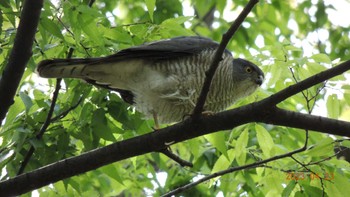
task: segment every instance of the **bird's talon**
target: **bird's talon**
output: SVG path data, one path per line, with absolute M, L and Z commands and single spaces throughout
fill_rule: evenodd
M 204 116 L 213 116 L 215 113 L 212 111 L 203 111 L 202 114 Z
M 175 141 L 170 141 L 172 142 L 165 142 L 164 144 L 167 146 L 169 146 L 175 143 Z

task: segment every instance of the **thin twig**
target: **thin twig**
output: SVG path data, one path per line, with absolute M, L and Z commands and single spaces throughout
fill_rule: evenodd
M 214 178 L 236 171 L 246 169 L 248 169 L 260 166 L 263 164 L 279 159 L 287 157 L 292 157 L 294 154 L 305 151 L 307 149 L 308 141 L 308 130 L 306 130 L 305 137 L 305 141 L 303 147 L 285 154 L 280 155 L 278 156 L 272 157 L 268 159 L 255 162 L 255 163 L 242 166 L 235 167 L 229 168 L 225 170 L 214 173 L 196 181 L 186 185 L 178 188 L 164 195 L 163 196 L 163 197 L 170 196 L 180 193 L 199 184 Z
M 52 120 L 52 117 L 54 109 L 58 96 L 59 91 L 61 87 L 60 84 L 62 79 L 61 78 L 57 78 L 56 81 L 56 86 L 55 90 L 53 94 L 52 101 L 48 114 L 44 123 L 41 128 L 39 132 L 36 136 L 37 139 L 41 139 L 46 130 L 50 124 Z M 23 161 L 17 174 L 18 175 L 22 174 L 23 173 L 25 168 L 33 154 L 35 150 L 34 146 L 32 145 L 26 155 Z M 74 51 L 74 49 L 70 47 L 67 56 L 67 58 L 71 58 Z M 88 6 L 91 7 L 95 1 L 96 0 L 90 0 Z M 70 110 L 66 112 L 67 114 L 63 114 L 64 116 L 68 114 L 68 113 Z M 55 119 L 58 117 L 60 117 L 60 115 L 54 118 Z M 80 99 L 78 103 L 77 106 L 80 102 Z M 58 19 L 60 18 L 58 17 L 57 17 Z
M 175 154 L 171 152 L 168 148 L 166 148 L 159 151 L 160 152 L 162 153 L 173 160 L 179 164 L 183 167 L 185 166 L 192 167 L 193 167 L 193 164 L 191 162 L 184 160 Z
M 305 150 L 305 146 L 302 147 L 302 148 L 280 155 L 272 157 L 268 159 L 259 161 L 254 163 L 236 167 L 231 168 L 221 171 L 217 172 L 203 178 L 199 179 L 199 180 L 183 186 L 176 189 L 170 192 L 163 195 L 161 196 L 164 197 L 169 197 L 173 195 L 178 194 L 201 183 L 205 182 L 209 180 L 223 175 L 226 174 L 240 170 L 247 169 L 249 169 L 260 166 L 260 165 L 273 161 L 284 158 L 289 157 L 294 154 L 301 152 Z
M 36 136 L 37 139 L 41 139 L 44 133 L 50 124 L 51 123 L 51 119 L 54 109 L 58 96 L 59 91 L 61 87 L 60 85 L 62 78 L 61 80 L 60 78 L 56 80 L 56 86 L 55 90 L 53 94 L 52 100 L 49 111 L 47 115 L 46 119 L 39 132 Z M 24 159 L 17 174 L 18 175 L 19 175 L 23 173 L 25 168 L 29 162 L 30 158 L 31 158 L 35 150 L 34 146 L 32 144 Z
M 350 61 L 348 60 L 336 66 L 321 72 L 308 78 L 301 81 L 282 90 L 277 93 L 270 96 L 270 97 L 266 98 L 263 100 L 264 104 L 268 107 L 272 107 L 290 97 L 306 89 L 318 84 L 330 79 L 331 78 L 339 75 L 349 70 L 350 70 Z
M 317 175 L 318 174 L 312 171 L 312 170 L 307 167 L 308 166 L 299 161 L 295 158 L 292 156 L 291 157 L 292 159 L 308 171 L 312 173 Z M 321 184 L 322 190 L 322 197 L 326 196 L 325 195 L 325 190 L 324 186 L 323 179 L 324 178 L 320 177 L 319 178 Z
M 231 38 L 235 33 L 243 22 L 244 20 L 253 8 L 259 1 L 260 0 L 250 0 L 243 10 L 234 22 L 229 29 L 222 37 L 222 39 L 218 48 L 215 53 L 214 57 L 208 71 L 206 71 L 206 77 L 200 93 L 200 95 L 198 99 L 195 107 L 192 114 L 192 118 L 195 119 L 199 117 L 203 110 L 206 99 L 207 96 L 209 91 L 212 79 L 219 64 L 219 63 L 222 59 L 222 55 L 228 43 Z
M 63 79 L 59 78 L 57 79 L 56 80 L 56 85 L 55 90 L 52 97 L 52 100 L 49 111 L 47 115 L 46 119 L 39 132 L 36 136 L 37 139 L 41 139 L 43 135 L 46 131 L 51 122 L 51 120 L 54 110 L 58 96 L 61 86 L 60 84 L 62 80 Z M 29 162 L 35 150 L 35 148 L 32 144 L 24 159 L 21 165 L 17 174 L 18 175 L 22 174 L 24 172 L 25 168 Z M 74 50 L 73 48 L 70 48 L 67 57 L 70 58 L 71 58 Z
M 58 115 L 54 117 L 50 120 L 50 122 L 54 122 L 65 117 L 69 112 L 73 110 L 77 107 L 78 107 L 81 102 L 83 99 L 84 98 L 80 97 L 77 103 L 74 105 L 70 107 L 66 110 L 62 112 Z

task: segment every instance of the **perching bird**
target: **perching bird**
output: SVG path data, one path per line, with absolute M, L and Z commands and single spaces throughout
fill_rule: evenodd
M 62 59 L 45 60 L 39 63 L 37 71 L 41 77 L 50 78 L 78 78 L 94 85 L 119 92 L 124 101 L 133 105 L 148 118 L 153 118 L 160 123 L 169 123 L 181 121 L 192 112 L 200 93 L 205 77 L 205 73 L 211 63 L 219 44 L 207 38 L 199 37 L 177 37 L 175 38 L 148 43 L 143 45 L 124 49 L 115 54 L 106 57 L 94 58 Z M 215 74 L 205 103 L 204 110 L 212 112 L 218 112 L 226 109 L 236 101 L 253 93 L 263 83 L 264 73 L 254 64 L 244 59 L 234 59 L 229 51 L 225 50 L 223 57 Z

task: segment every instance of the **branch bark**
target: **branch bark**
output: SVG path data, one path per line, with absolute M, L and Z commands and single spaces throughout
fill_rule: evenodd
M 176 143 L 207 134 L 216 132 L 222 130 L 231 129 L 237 126 L 251 122 L 260 122 L 264 123 L 317 131 L 337 135 L 341 135 L 350 137 L 350 122 L 341 121 L 322 117 L 284 110 L 276 107 L 276 104 L 286 99 L 295 94 L 342 73 L 350 69 L 350 61 L 346 61 L 338 66 L 318 74 L 285 89 L 261 101 L 210 116 L 203 117 L 199 116 L 195 121 L 188 119 L 183 122 L 174 125 L 160 130 L 137 137 L 115 143 L 105 147 L 90 151 L 78 156 L 69 158 L 43 167 L 31 172 L 20 175 L 11 179 L 0 182 L 0 196 L 8 196 L 19 195 L 66 178 L 86 172 L 117 161 L 152 152 L 156 152 L 165 148 L 167 143 L 172 142 Z M 202 104 L 198 104 L 197 110 L 194 114 L 199 114 L 203 108 Z M 209 89 L 210 84 L 210 78 L 209 85 L 203 85 Z M 0 87 L 4 81 L 4 77 L 0 83 Z M 4 115 L 2 111 L 0 111 L 0 115 Z M 34 0 L 27 0 L 26 3 L 32 1 Z M 200 96 L 204 98 L 203 104 L 206 96 Z M 0 94 L 1 101 L 3 94 Z M 8 72 L 6 68 L 4 74 Z M 201 92 L 208 92 L 204 90 Z
M 32 47 L 34 39 L 40 16 L 41 9 L 43 5 L 43 0 L 26 0 L 24 3 L 23 10 L 21 14 L 20 20 L 12 51 L 11 52 L 8 63 L 5 68 L 0 81 L 0 99 L 1 103 L 0 114 L 0 125 L 6 116 L 8 109 L 12 105 L 14 101 L 13 99 L 22 77 L 27 63 L 32 54 Z
M 277 108 L 275 105 L 275 97 L 271 96 L 261 101 L 210 116 L 199 117 L 195 122 L 189 119 L 179 123 L 163 129 L 137 137 L 115 143 L 105 147 L 90 151 L 78 156 L 69 158 L 8 180 L 0 182 L 0 196 L 6 196 L 19 195 L 66 178 L 86 172 L 117 161 L 152 152 L 156 152 L 165 148 L 167 143 L 172 142 L 176 143 L 217 131 L 231 129 L 237 126 L 251 122 L 257 122 L 317 131 L 337 135 L 341 135 L 350 137 L 350 122 L 341 121 L 318 116 L 289 111 Z M 285 89 L 275 94 L 294 95 L 294 90 L 300 92 L 313 86 L 318 80 L 317 74 L 293 86 Z M 322 79 L 327 80 L 333 76 L 334 68 L 323 72 L 327 77 Z M 343 71 L 350 70 L 350 60 L 341 64 L 337 67 L 347 66 Z

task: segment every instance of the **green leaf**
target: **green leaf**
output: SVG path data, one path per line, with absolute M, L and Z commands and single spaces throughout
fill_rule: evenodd
M 15 97 L 14 100 L 14 104 L 12 105 L 11 106 L 8 113 L 6 117 L 6 121 L 5 124 L 2 129 L 5 130 L 9 126 L 11 126 L 16 117 L 20 115 L 25 109 L 25 106 L 23 100 L 21 103 L 21 98 L 19 97 Z
M 123 185 L 123 180 L 121 176 L 122 173 L 119 171 L 123 171 L 125 170 L 121 170 L 117 168 L 116 169 L 116 165 L 107 165 L 101 168 L 102 172 L 103 171 L 109 176 L 114 179 L 118 182 Z
M 33 138 L 29 140 L 30 144 L 34 146 L 33 147 L 37 148 L 36 149 L 45 147 L 45 143 L 43 141 L 36 138 Z
M 164 21 L 159 25 L 160 27 L 159 33 L 164 37 L 184 36 L 190 36 L 195 34 L 190 30 L 189 30 L 182 26 L 183 23 L 191 19 L 193 17 L 188 17 L 180 16 L 182 17 L 172 18 L 168 19 Z
M 14 155 L 14 151 L 11 149 L 4 149 L 0 154 L 0 165 L 7 160 L 12 156 Z
M 227 147 L 225 141 L 226 143 L 226 136 L 225 132 L 215 132 L 217 133 L 209 134 L 204 136 L 210 143 L 228 159 L 229 159 L 227 152 Z
M 346 147 L 349 148 L 350 148 L 350 141 L 348 140 L 346 140 L 342 142 L 341 145 Z
M 93 19 L 85 14 L 79 14 L 78 17 L 78 21 L 80 22 L 80 26 L 83 31 L 89 38 L 91 40 L 97 44 L 99 46 L 103 46 L 104 42 L 103 41 L 102 36 L 100 33 L 97 25 Z
M 325 68 L 325 67 L 318 63 L 312 62 L 306 62 L 307 67 L 307 71 L 308 69 L 310 73 L 307 74 L 312 75 L 313 75 L 318 73 L 326 69 Z
M 290 181 L 288 185 L 286 186 L 288 187 L 285 187 L 282 193 L 282 197 L 288 197 L 292 194 L 291 193 L 295 187 L 296 183 L 295 181 Z
M 156 0 L 145 0 L 146 5 L 149 13 L 149 15 L 152 21 L 153 21 L 153 15 L 155 7 Z
M 95 18 L 100 17 L 104 17 L 103 14 L 102 14 L 97 10 L 99 9 L 93 9 L 87 5 L 82 4 L 80 5 L 77 7 L 76 6 L 76 11 L 77 9 L 78 13 L 81 13 L 86 14 Z
M 272 138 L 268 131 L 265 128 L 258 124 L 256 124 L 255 127 L 257 133 L 257 137 L 259 145 L 263 152 L 263 153 L 266 157 L 270 157 L 271 155 L 271 151 L 274 145 L 273 139 Z
M 44 17 L 40 19 L 40 23 L 45 30 L 49 32 L 53 35 L 63 40 L 64 40 L 64 38 L 60 29 L 56 23 L 55 23 L 51 20 L 47 18 L 44 18 Z
M 290 45 L 286 46 L 285 45 L 285 49 L 289 51 L 295 51 L 302 52 L 302 49 L 301 48 Z
M 339 193 L 344 194 L 349 194 L 350 192 L 350 185 L 348 176 L 344 176 L 344 174 L 334 172 L 333 177 L 331 174 L 330 176 L 334 178 L 334 180 L 326 181 L 328 182 L 327 185 L 329 186 L 331 185 L 335 187 L 339 192 Z M 332 193 L 328 193 L 330 194 Z M 332 195 L 328 195 L 330 196 Z
M 92 123 L 91 123 L 93 131 L 96 135 L 108 141 L 115 141 L 115 137 L 113 135 L 111 130 L 107 125 L 107 119 L 105 116 L 105 111 L 102 109 L 98 109 L 93 112 L 93 114 Z
M 344 95 L 344 98 L 345 102 L 346 100 L 347 105 L 350 105 L 350 94 L 348 93 L 344 93 L 343 97 Z
M 236 147 L 235 145 L 236 157 L 237 163 L 240 165 L 244 165 L 246 160 L 246 150 L 248 142 L 249 135 L 248 134 L 248 129 L 245 129 L 241 134 L 237 140 Z
M 214 165 L 214 166 L 211 171 L 211 173 L 214 173 L 220 171 L 225 170 L 229 167 L 231 163 L 230 158 L 229 160 L 226 156 L 222 155 L 217 159 L 217 160 Z M 232 149 L 228 151 L 228 153 L 231 157 L 232 158 L 233 158 L 235 154 L 234 149 L 233 151 Z
M 126 112 L 125 114 L 126 109 L 123 103 L 114 101 L 112 101 L 107 104 L 108 112 L 113 118 L 119 122 L 123 123 L 130 120 L 130 118 Z
M 193 18 L 192 16 L 180 16 L 176 18 L 171 18 L 164 21 L 163 22 L 162 24 L 164 25 L 171 24 L 182 24 L 189 20 Z
M 316 187 L 305 184 L 302 184 L 302 186 L 304 189 L 305 193 L 309 196 L 322 196 L 323 194 L 323 192 L 321 188 Z
M 344 85 L 340 88 L 347 90 L 350 90 L 350 85 Z
M 327 107 L 328 116 L 331 118 L 338 118 L 340 114 L 340 104 L 339 99 L 338 99 L 336 94 L 333 94 L 328 97 L 326 105 Z
M 330 64 L 332 63 L 331 59 L 325 54 L 316 54 L 310 57 L 310 58 L 316 61 L 317 62 L 325 63 Z
M 26 108 L 26 112 L 28 112 L 33 105 L 33 103 L 31 99 L 26 93 L 22 92 L 20 92 L 19 95 L 23 102 Z
M 271 71 L 270 72 L 272 76 L 281 76 L 283 71 L 284 71 L 283 66 L 279 65 L 280 63 L 281 65 L 280 61 L 279 63 L 274 65 L 271 67 Z M 279 77 L 273 77 L 269 79 L 267 86 L 271 86 L 276 84 L 276 83 L 279 79 Z
M 131 36 L 128 32 L 121 28 L 112 28 L 114 29 L 107 28 L 103 26 L 100 27 L 100 28 L 103 33 L 103 36 L 110 39 L 118 42 L 119 43 L 123 43 L 132 44 L 132 41 Z
M 305 155 L 312 156 L 323 156 L 331 154 L 333 154 L 334 150 L 334 146 L 333 139 L 329 138 L 327 138 L 319 142 L 313 147 L 304 153 Z

